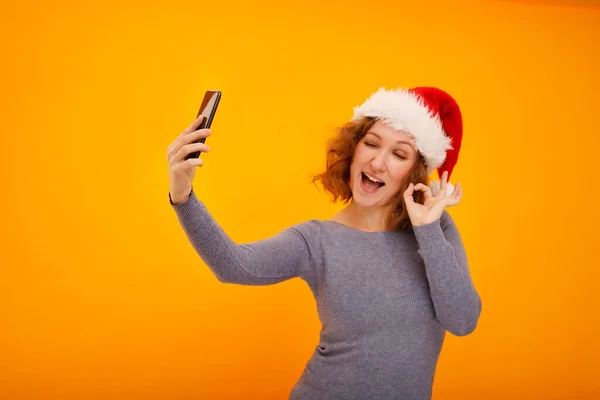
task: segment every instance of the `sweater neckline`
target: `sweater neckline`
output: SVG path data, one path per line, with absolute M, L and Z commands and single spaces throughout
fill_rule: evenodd
M 366 231 L 348 226 L 348 225 L 332 220 L 325 220 L 322 222 L 327 222 L 332 223 L 338 226 L 340 226 L 347 230 L 356 232 L 357 233 L 368 235 L 392 235 L 397 234 L 402 232 L 398 230 L 380 231 Z

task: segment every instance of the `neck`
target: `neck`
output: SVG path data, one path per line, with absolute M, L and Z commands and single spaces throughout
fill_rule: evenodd
M 393 230 L 393 227 L 389 226 L 386 219 L 391 210 L 387 207 L 365 207 L 358 204 L 352 199 L 350 203 L 338 214 L 341 220 L 354 228 L 367 231 L 382 231 Z

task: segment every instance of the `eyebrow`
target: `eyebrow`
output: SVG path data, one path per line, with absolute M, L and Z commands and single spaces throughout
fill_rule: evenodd
M 401 140 L 399 140 L 395 143 L 400 144 L 406 144 L 412 146 L 412 143 L 407 141 Z M 371 134 L 375 136 L 380 139 L 381 139 L 381 136 L 374 132 L 370 131 L 366 133 L 369 134 Z

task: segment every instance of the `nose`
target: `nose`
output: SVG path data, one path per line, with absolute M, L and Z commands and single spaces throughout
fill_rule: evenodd
M 385 158 L 385 154 L 383 151 L 376 154 L 376 155 L 371 162 L 372 170 L 373 168 L 374 172 L 383 171 L 385 167 L 384 156 Z

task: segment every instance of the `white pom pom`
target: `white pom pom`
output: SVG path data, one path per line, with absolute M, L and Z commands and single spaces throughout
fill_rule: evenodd
M 439 190 L 441 183 L 440 181 L 430 181 L 429 186 L 431 188 L 433 196 L 435 196 Z M 451 196 L 454 190 L 454 186 L 452 183 L 448 182 L 446 188 L 446 198 Z

